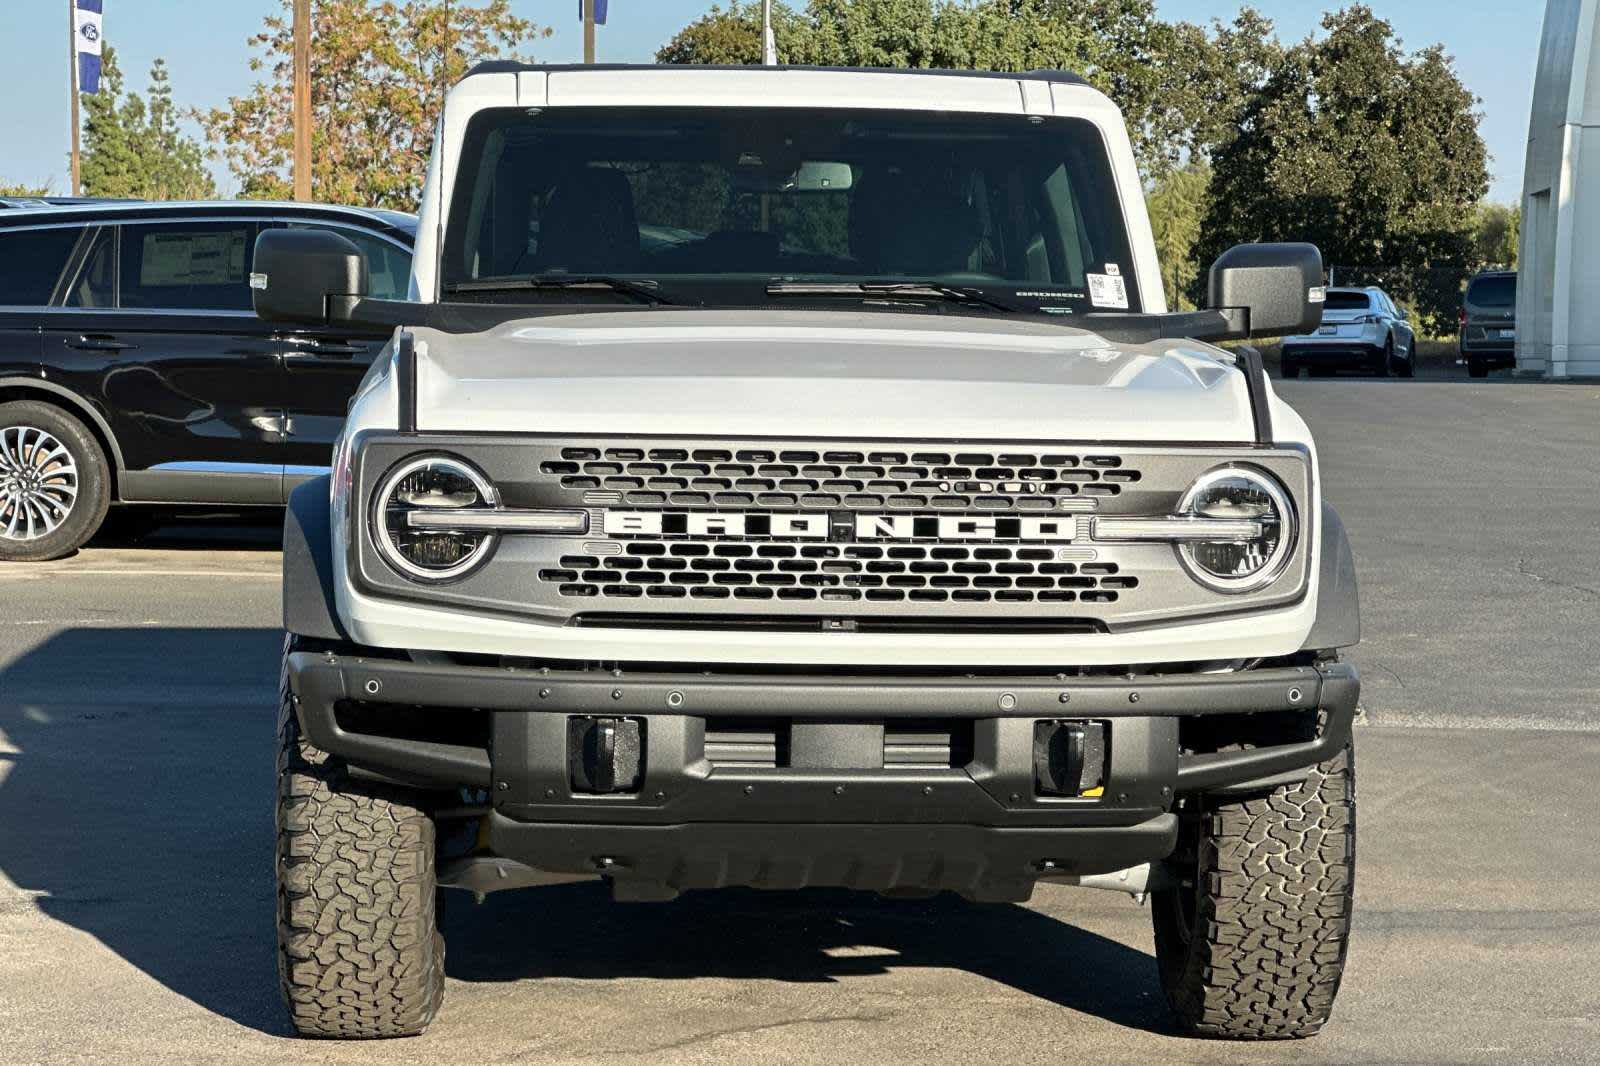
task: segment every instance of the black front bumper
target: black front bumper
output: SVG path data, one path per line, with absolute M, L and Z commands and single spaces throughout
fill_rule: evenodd
M 1343 748 L 1349 738 L 1360 686 L 1353 668 L 1342 664 L 1211 674 L 1110 678 L 938 678 L 644 673 L 420 664 L 381 658 L 306 652 L 290 655 L 289 676 L 302 729 L 312 743 L 362 771 L 419 785 L 486 789 L 491 810 L 480 832 L 480 855 L 441 873 L 445 880 L 480 890 L 526 884 L 544 875 L 613 876 L 619 892 L 644 898 L 730 884 L 788 887 L 835 885 L 880 889 L 952 889 L 983 898 L 1025 898 L 1045 866 L 1054 875 L 1097 875 L 1165 858 L 1176 844 L 1178 794 L 1264 788 L 1293 778 Z M 644 771 L 636 789 L 617 796 L 575 792 L 569 761 L 570 718 L 628 718 L 642 723 Z M 1066 797 L 1037 794 L 1034 769 L 1035 722 L 1065 720 L 1106 723 L 1108 752 L 1102 794 Z M 706 755 L 708 723 L 791 722 L 813 737 L 837 728 L 841 761 L 767 766 L 718 765 Z M 1184 720 L 1243 713 L 1304 716 L 1321 724 L 1305 742 L 1215 754 L 1181 754 Z M 887 767 L 850 750 L 863 722 L 884 728 L 910 721 L 958 725 L 971 742 L 947 767 Z M 387 707 L 405 708 L 412 722 L 470 715 L 479 725 L 478 741 L 448 742 L 375 728 Z

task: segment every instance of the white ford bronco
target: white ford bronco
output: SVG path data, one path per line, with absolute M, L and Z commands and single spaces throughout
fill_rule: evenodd
M 390 325 L 395 337 L 355 396 L 328 476 L 295 492 L 286 527 L 284 678 L 276 811 L 281 990 L 300 1033 L 374 1038 L 420 1033 L 439 1010 L 445 982 L 435 890 L 494 891 L 602 878 L 619 900 L 654 901 L 701 888 L 842 886 L 897 897 L 950 891 L 974 901 L 1026 901 L 1039 882 L 1117 889 L 1151 902 L 1159 982 L 1188 1032 L 1238 1038 L 1306 1037 L 1329 1018 L 1345 959 L 1353 886 L 1355 673 L 1338 655 L 1359 640 L 1353 561 L 1339 520 L 1322 500 L 1317 455 L 1305 423 L 1273 394 L 1253 349 L 1221 350 L 1208 341 L 1310 332 L 1321 320 L 1321 256 L 1308 245 L 1245 245 L 1214 265 L 1209 310 L 1169 314 L 1130 143 L 1116 106 L 1074 76 L 774 68 L 562 68 L 487 63 L 449 93 L 425 187 L 410 302 L 369 299 L 359 251 L 336 233 L 274 229 L 258 239 L 256 312 L 272 322 Z

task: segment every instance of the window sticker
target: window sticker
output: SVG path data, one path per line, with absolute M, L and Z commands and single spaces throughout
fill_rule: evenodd
M 244 281 L 246 231 L 157 233 L 144 235 L 139 283 L 141 287 L 236 284 Z
M 1120 267 L 1118 264 L 1108 263 L 1105 267 L 1105 274 L 1118 278 L 1121 274 Z
M 1100 274 L 1091 273 L 1087 276 L 1091 305 L 1097 308 L 1126 310 L 1130 307 L 1125 279 L 1118 275 Z

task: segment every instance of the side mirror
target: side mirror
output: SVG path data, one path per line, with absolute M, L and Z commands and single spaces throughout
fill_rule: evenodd
M 263 321 L 312 326 L 348 319 L 356 303 L 366 297 L 368 289 L 367 263 L 355 244 L 335 232 L 313 229 L 268 229 L 258 235 L 250 281 L 255 312 Z
M 1314 332 L 1321 324 L 1326 293 L 1323 280 L 1323 260 L 1320 252 L 1314 245 L 1299 243 L 1238 245 L 1222 255 L 1211 268 L 1209 286 L 1211 309 L 1237 309 L 1247 313 L 1249 337 L 1291 336 Z

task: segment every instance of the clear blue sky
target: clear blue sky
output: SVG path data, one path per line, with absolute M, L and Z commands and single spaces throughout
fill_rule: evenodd
M 1483 132 L 1493 155 L 1494 199 L 1510 202 L 1518 200 L 1543 4 L 1500 0 L 1368 0 L 1379 13 L 1392 21 L 1409 49 L 1442 42 L 1456 58 L 1465 83 L 1483 99 Z M 196 0 L 105 0 L 106 40 L 117 48 L 132 88 L 143 91 L 151 62 L 159 55 L 168 61 L 179 102 L 193 107 L 219 104 L 250 85 L 246 40 L 279 0 L 228 0 L 206 4 Z M 8 72 L 6 119 L 0 127 L 0 182 L 52 183 L 56 191 L 65 191 L 68 147 L 67 0 L 3 0 L 7 27 L 0 35 L 0 68 Z M 711 0 L 611 0 L 611 24 L 600 31 L 600 57 L 612 61 L 646 61 L 677 29 L 711 7 Z M 577 0 L 513 0 L 518 13 L 555 28 L 555 36 L 530 46 L 536 58 L 547 61 L 576 61 L 581 51 Z M 1322 9 L 1339 4 L 1292 0 L 1255 0 L 1255 6 L 1276 21 L 1281 38 L 1294 41 L 1316 31 Z M 1163 17 L 1204 23 L 1215 17 L 1231 17 L 1239 4 L 1222 0 L 1157 0 Z

